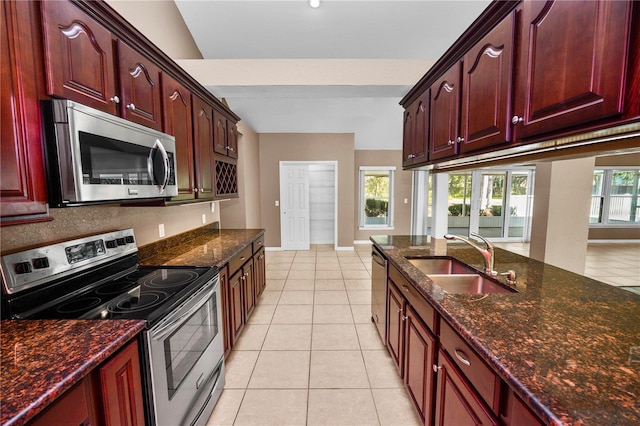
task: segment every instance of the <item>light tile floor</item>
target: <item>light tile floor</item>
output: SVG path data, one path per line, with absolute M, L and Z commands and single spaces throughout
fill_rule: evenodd
M 357 246 L 355 251 L 335 252 L 331 246 L 313 246 L 310 251 L 266 252 L 267 286 L 239 341 L 226 361 L 226 384 L 222 395 L 207 425 L 420 425 L 390 357 L 370 320 L 370 245 Z M 631 290 L 640 290 L 640 244 L 592 244 L 588 246 L 585 275 L 604 282 Z M 499 247 L 525 255 L 529 253 L 529 244 L 499 242 Z
M 640 294 L 640 244 L 630 243 L 617 243 L 613 244 L 605 243 L 594 243 L 588 245 L 586 258 L 584 275 L 602 282 L 628 290 Z M 529 244 L 523 243 L 495 243 L 496 246 L 525 256 L 529 256 Z
M 226 361 L 226 386 L 207 425 L 419 425 L 420 421 L 411 405 L 391 358 L 384 347 L 370 318 L 370 277 L 371 259 L 370 246 L 364 244 L 353 251 L 335 252 L 331 246 L 313 246 L 310 251 L 266 252 L 266 289 L 239 340 Z

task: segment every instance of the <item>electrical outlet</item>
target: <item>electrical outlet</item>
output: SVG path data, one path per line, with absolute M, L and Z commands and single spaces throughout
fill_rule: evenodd
M 206 214 L 203 213 L 202 216 L 202 224 L 206 224 Z
M 215 213 L 215 202 L 211 202 L 211 213 Z
M 164 224 L 160 224 L 158 225 L 159 237 L 162 238 L 165 236 L 165 231 Z
M 279 200 L 276 200 L 275 202 L 275 206 L 278 207 L 279 207 Z

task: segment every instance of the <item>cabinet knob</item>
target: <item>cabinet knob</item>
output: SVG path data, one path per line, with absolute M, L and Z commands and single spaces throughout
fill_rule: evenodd
M 410 292 L 410 288 L 406 285 L 402 285 L 402 289 L 406 292 Z
M 408 318 L 408 316 L 403 315 L 402 317 L 402 321 L 406 321 Z
M 127 105 L 127 108 L 132 111 L 135 111 L 136 108 L 134 104 L 132 103 L 131 103 Z
M 457 140 L 458 143 L 463 143 L 465 139 L 463 138 L 465 137 L 458 137 Z
M 524 118 L 516 115 L 517 116 L 513 116 L 511 120 L 512 124 L 515 125 L 524 121 Z
M 438 366 L 435 363 L 432 367 L 435 374 L 436 373 L 440 370 L 441 370 L 442 367 L 440 366 Z
M 451 146 L 455 144 L 456 143 L 452 140 L 448 140 L 450 141 L 447 141 L 447 146 Z
M 194 193 L 196 193 L 200 190 L 198 188 L 194 188 Z
M 111 96 L 110 100 L 115 103 L 117 104 L 120 103 L 120 99 L 117 95 L 112 97 Z

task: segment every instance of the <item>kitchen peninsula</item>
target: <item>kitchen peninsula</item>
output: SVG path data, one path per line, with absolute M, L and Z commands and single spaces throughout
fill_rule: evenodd
M 431 256 L 427 236 L 375 236 L 370 239 L 388 262 L 388 269 L 414 288 L 424 301 L 434 309 L 436 319 L 433 333 L 440 336 L 441 350 L 432 368 L 439 370 L 444 357 L 442 332 L 452 328 L 500 380 L 495 398 L 490 395 L 487 407 L 494 410 L 496 417 L 505 417 L 503 400 L 516 396 L 545 424 L 628 425 L 640 423 L 640 296 L 564 270 L 496 248 L 495 269 L 500 272 L 514 270 L 517 275 L 516 292 L 484 294 L 452 294 L 445 292 L 406 258 Z M 449 243 L 447 255 L 480 270 L 484 267 L 482 256 L 467 245 Z M 439 400 L 435 419 L 442 407 Z M 441 391 L 438 377 L 438 387 L 435 393 Z

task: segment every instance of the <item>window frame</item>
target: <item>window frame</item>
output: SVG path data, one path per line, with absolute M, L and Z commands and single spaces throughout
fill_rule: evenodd
M 359 222 L 359 230 L 394 230 L 394 187 L 396 166 L 360 166 L 359 169 Z M 365 176 L 367 171 L 385 171 L 389 173 L 389 189 L 388 208 L 387 223 L 378 225 L 376 224 L 366 224 L 364 211 L 365 201 L 365 191 L 364 186 Z
M 596 172 L 602 172 L 603 176 L 601 186 L 601 195 L 592 195 L 592 198 L 597 197 L 601 199 L 601 207 L 600 216 L 603 220 L 600 222 L 589 222 L 589 228 L 635 228 L 640 227 L 640 223 L 628 222 L 610 222 L 611 193 L 613 181 L 612 180 L 614 172 L 619 171 L 633 171 L 640 172 L 640 167 L 636 166 L 596 166 L 594 169 L 594 176 Z

